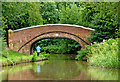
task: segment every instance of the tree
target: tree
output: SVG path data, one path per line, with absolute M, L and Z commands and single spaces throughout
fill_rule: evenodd
M 31 3 L 25 2 L 27 3 L 17 2 L 9 2 L 11 3 L 4 2 L 2 5 L 2 21 L 3 27 L 2 25 L 3 29 L 2 27 L 3 32 L 3 36 L 4 34 L 6 38 L 7 36 L 7 30 L 10 29 L 14 30 L 30 26 L 43 24 L 43 20 L 40 14 L 40 3 Z
M 55 2 L 43 2 L 45 3 L 41 2 L 42 6 L 41 4 L 41 13 L 43 20 L 43 24 L 55 24 L 59 22 L 59 12 L 56 6 Z
M 94 8 L 95 12 L 92 18 L 91 22 L 89 26 L 95 29 L 95 30 L 96 31 L 92 32 L 90 41 L 93 42 L 93 41 L 100 42 L 104 40 L 102 39 L 108 40 L 106 39 L 115 38 L 116 34 L 116 29 L 118 29 L 118 14 L 116 13 L 118 10 L 117 5 L 118 7 L 118 3 L 114 2 L 100 2 L 102 3 L 98 3 L 94 4 L 97 6 Z
M 81 15 L 82 11 L 81 13 L 82 8 L 81 7 L 77 7 L 77 5 L 73 3 L 71 6 L 71 9 L 70 6 L 67 6 L 65 9 L 65 6 L 63 6 L 60 14 L 60 23 L 67 24 L 80 24 L 82 19 L 81 20 Z

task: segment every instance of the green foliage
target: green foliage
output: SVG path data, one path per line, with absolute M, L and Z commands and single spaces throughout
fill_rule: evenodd
M 29 7 L 28 11 L 29 17 L 28 21 L 29 25 L 29 26 L 38 25 L 42 25 L 43 23 L 43 19 L 40 13 L 41 7 L 40 8 L 41 4 L 39 3 L 33 2 L 35 3 L 31 3 L 27 4 L 27 7 Z
M 90 37 L 89 38 L 90 41 L 93 42 L 101 42 L 104 40 L 102 39 L 108 40 L 110 38 L 116 38 L 117 34 L 119 37 L 119 33 L 118 18 L 118 2 L 99 2 L 101 3 L 94 2 L 96 3 L 90 2 L 81 2 L 77 3 L 73 3 L 70 7 L 69 5 L 64 6 L 63 4 L 60 14 L 60 23 L 75 24 L 84 26 L 88 27 L 93 28 L 96 30 L 92 32 Z
M 5 41 L 4 43 L 2 36 L 0 39 L 0 55 L 1 57 L 3 53 L 1 52 L 5 52 L 5 45 L 6 47 Z
M 35 62 L 39 59 L 48 59 L 50 56 L 51 55 L 45 52 L 40 53 L 38 57 L 37 54 L 37 53 L 38 52 L 34 51 L 32 59 L 33 62 Z
M 32 61 L 35 62 L 38 60 L 37 53 L 38 52 L 34 52 L 33 54 Z
M 32 55 L 27 55 L 19 53 L 15 51 L 9 50 L 11 51 L 8 51 L 6 50 L 7 53 L 3 52 L 2 53 L 1 61 L 0 61 L 2 64 L 3 65 L 14 65 L 21 62 L 22 61 L 31 61 L 32 59 Z
M 85 3 L 87 2 L 79 2 L 79 4 L 83 9 L 81 16 L 81 20 L 82 20 L 80 24 L 78 25 L 84 25 L 82 26 L 91 27 L 89 26 L 91 23 L 92 19 L 91 16 L 92 18 L 95 13 L 95 12 L 94 8 L 98 5 L 94 5 L 97 3 L 89 2 Z M 93 28 L 92 26 L 91 28 Z M 100 7 L 101 7 L 101 6 L 100 5 Z
M 78 56 L 77 54 L 76 59 L 81 60 L 87 60 L 87 55 L 91 53 L 90 48 L 91 48 L 88 44 L 85 49 L 80 49 L 82 50 L 78 51 Z
M 118 19 L 118 2 L 86 2 L 74 2 L 76 3 L 70 2 L 32 2 L 33 3 L 28 2 L 24 3 L 18 2 L 13 2 L 8 3 L 4 2 L 2 4 L 2 32 L 5 39 L 7 38 L 7 30 L 10 29 L 14 30 L 17 29 L 35 25 L 48 24 L 54 24 L 59 23 L 66 24 L 64 23 L 71 24 L 75 24 L 84 26 L 88 27 L 93 28 L 96 30 L 92 32 L 90 37 L 89 38 L 90 41 L 93 42 L 102 42 L 104 38 L 106 40 L 110 38 L 116 38 L 116 36 L 119 37 L 120 31 L 119 32 Z
M 7 36 L 7 31 L 8 29 L 12 29 L 13 30 L 22 28 L 31 26 L 35 25 L 39 25 L 43 24 L 43 20 L 40 13 L 40 3 L 32 3 L 28 2 L 24 3 L 18 2 L 11 2 L 9 3 L 5 2 L 3 3 L 2 4 L 2 22 L 3 26 L 2 24 L 2 29 L 4 37 L 5 39 Z
M 118 2 L 74 2 L 76 3 L 68 2 L 48 2 L 32 3 L 26 2 L 27 3 L 16 2 L 11 3 L 13 2 L 8 3 L 4 2 L 2 4 L 2 34 L 5 39 L 7 38 L 7 30 L 10 29 L 14 30 L 17 29 L 35 25 L 46 24 L 52 24 L 61 23 L 66 24 L 64 23 L 71 24 L 75 24 L 84 26 L 88 27 L 93 28 L 96 30 L 92 32 L 90 37 L 89 38 L 90 41 L 93 42 L 102 42 L 104 39 L 107 40 L 111 38 L 116 38 L 116 34 L 118 38 L 120 34 L 120 29 L 118 23 L 118 19 L 119 17 L 117 11 L 118 13 Z M 73 42 L 69 40 L 64 40 L 66 39 L 60 40 L 57 39 L 55 40 L 46 39 L 39 42 L 42 43 L 39 45 L 43 48 L 41 50 L 42 52 L 53 53 L 75 53 L 79 50 L 80 46 L 77 42 Z M 106 54 L 110 53 L 115 50 L 109 46 L 109 48 L 108 45 L 112 45 L 107 43 L 105 43 L 107 47 L 106 49 L 103 49 L 99 47 L 99 46 L 95 44 L 91 47 L 87 46 L 89 47 L 84 50 L 83 49 L 77 53 L 79 53 L 79 56 L 78 54 L 77 59 L 81 59 L 85 58 L 85 60 L 88 54 L 90 58 L 91 57 L 93 53 L 101 54 Z M 2 46 L 3 51 L 1 52 L 0 50 L 0 52 L 4 57 L 2 57 L 4 62 L 10 61 L 10 60 L 5 58 L 5 56 L 6 58 L 9 54 Z M 11 59 L 11 61 L 13 63 L 18 61 L 12 61 L 15 59 Z M 26 59 L 29 57 L 22 57 L 22 59 Z M 92 51 L 88 48 L 92 48 L 93 49 Z M 118 46 L 118 51 L 120 50 Z M 100 44 L 101 46 L 103 45 L 101 44 Z M 20 59 L 19 56 L 18 59 Z M 119 40 L 118 43 L 120 42 Z
M 63 6 L 60 14 L 60 23 L 67 24 L 78 24 L 78 21 L 79 23 L 82 19 L 81 20 L 81 15 L 82 11 L 81 13 L 82 9 L 81 7 L 77 7 L 77 5 L 73 3 L 70 9 L 70 6 L 66 6 L 68 7 Z
M 35 44 L 34 51 L 36 51 L 37 44 L 40 44 L 41 50 L 41 52 L 52 53 L 53 54 L 54 53 L 59 54 L 63 53 L 61 54 L 76 54 L 78 50 L 82 49 L 81 48 L 80 44 L 77 42 L 73 40 L 69 39 L 62 39 L 56 38 L 54 39 L 46 39 L 42 40 Z
M 116 34 L 118 27 L 119 29 L 118 22 L 118 13 L 115 12 L 118 12 L 118 8 L 116 7 L 118 7 L 118 3 L 114 2 L 102 2 L 100 3 L 95 3 L 94 5 L 94 9 L 93 7 L 94 12 L 95 12 L 91 18 L 91 22 L 90 22 L 89 26 L 95 29 L 96 30 L 91 33 L 90 41 L 92 42 L 96 41 L 94 42 L 102 42 L 104 38 L 106 40 L 107 40 L 111 38 L 114 38 L 118 35 Z
M 50 55 L 51 54 L 44 54 L 44 57 L 48 58 Z
M 43 20 L 43 24 L 55 24 L 59 22 L 59 11 L 56 6 L 55 2 L 43 2 L 45 3 L 41 2 L 42 6 L 41 4 L 41 10 L 40 10 Z
M 18 63 L 20 63 L 24 61 L 30 62 L 31 61 L 37 61 L 37 57 L 38 59 L 36 51 L 33 55 L 28 55 L 22 54 L 18 52 L 10 50 L 6 50 L 5 48 L 6 44 L 4 43 L 2 39 L 0 39 L 1 42 L 0 43 L 1 47 L 0 45 L 0 49 L 2 49 L 0 52 L 1 57 L 0 58 L 1 59 L 0 62 L 1 63 L 3 64 L 1 65 L 14 65 Z M 49 54 L 43 54 L 45 53 L 41 54 L 45 56 L 41 57 L 39 58 L 41 59 L 45 59 L 49 57 L 51 55 Z
M 10 50 L 5 52 L 7 52 L 7 54 L 4 52 L 2 52 L 2 57 L 0 57 L 1 58 L 0 63 L 2 63 L 2 65 L 15 65 L 15 64 L 27 61 L 28 62 L 32 61 L 35 62 L 39 59 L 37 58 L 40 58 L 40 60 L 49 58 L 50 54 L 41 53 L 39 57 L 38 57 L 36 52 L 33 53 L 33 55 L 28 55 L 22 54 L 18 52 Z
M 91 47 L 92 57 L 89 57 L 89 61 L 90 65 L 93 65 L 105 67 L 112 67 L 119 68 L 120 67 L 119 63 L 118 54 L 118 45 L 117 40 L 119 39 L 113 40 L 115 39 L 110 39 L 107 41 L 103 41 L 103 43 L 98 44 L 94 44 L 97 46 L 95 47 Z
M 81 51 L 79 51 L 77 58 L 78 59 L 83 59 L 84 55 L 86 55 L 86 56 L 88 60 L 87 60 L 90 65 L 97 66 L 106 67 L 110 67 L 119 68 L 120 66 L 119 66 L 118 51 L 118 41 L 117 43 L 118 39 L 110 39 L 107 41 L 108 40 L 104 40 L 104 41 L 100 43 L 96 43 L 91 46 L 85 47 L 87 48 Z M 79 56 L 80 55 L 82 56 Z
M 50 56 L 50 54 L 44 52 L 39 54 L 41 55 L 39 57 L 43 59 L 48 59 Z

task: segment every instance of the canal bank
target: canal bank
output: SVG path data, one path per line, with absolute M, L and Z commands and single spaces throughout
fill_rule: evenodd
M 84 59 L 80 60 L 76 59 L 77 54 L 76 56 L 76 54 L 51 54 L 53 55 L 49 54 L 41 53 L 39 57 L 38 57 L 36 52 L 34 53 L 32 54 L 34 55 L 28 55 L 22 54 L 18 52 L 9 50 L 8 53 L 10 54 L 6 55 L 3 55 L 0 59 L 1 59 L 0 62 L 1 63 L 0 67 L 11 66 L 17 65 L 18 64 L 27 63 L 36 62 L 48 60 L 67 60 L 82 61 L 87 63 L 85 64 L 87 64 L 91 67 L 105 68 L 109 69 L 113 68 L 114 69 L 118 69 L 116 68 L 110 67 L 98 66 L 90 65 L 88 60 L 87 62 L 87 59 Z
M 118 71 L 120 71 L 120 69 L 114 69 L 112 68 L 108 69 L 104 68 L 94 67 L 89 66 L 87 62 L 83 61 L 75 61 L 75 55 L 71 55 L 67 54 L 68 55 L 58 54 L 51 54 L 51 55 L 48 60 L 44 61 L 36 62 L 23 63 L 11 66 L 8 66 L 2 67 L 2 71 L 0 71 L 1 79 L 4 80 L 118 80 Z
M 47 60 L 50 55 L 48 54 L 43 54 L 41 53 L 39 57 L 38 57 L 36 53 L 35 53 L 32 55 L 28 55 L 22 54 L 18 52 L 10 50 L 9 50 L 5 52 L 4 51 L 1 58 L 0 59 L 1 59 L 0 62 L 1 63 L 0 67 L 8 66 L 12 66 L 17 64 L 26 63 L 34 62 L 38 61 L 42 61 Z
M 20 64 L 13 66 L 8 66 L 1 68 L 4 70 L 1 72 L 0 73 L 2 77 L 2 80 L 118 80 L 118 72 L 120 69 L 109 69 L 93 67 L 89 67 L 86 62 L 70 60 L 62 60 L 64 59 L 60 60 L 60 59 L 58 60 L 49 60 L 37 62 L 26 63 Z

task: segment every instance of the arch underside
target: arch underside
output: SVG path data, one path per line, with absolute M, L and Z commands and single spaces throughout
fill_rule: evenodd
M 33 50 L 32 52 L 34 44 L 41 40 L 51 38 L 65 38 L 74 40 L 80 44 L 83 49 L 85 46 L 85 45 L 89 45 L 89 41 L 88 43 L 87 39 L 80 38 L 80 37 L 74 34 L 72 34 L 67 32 L 55 31 L 51 31 L 53 32 L 49 32 L 41 34 L 33 38 L 20 47 L 18 51 L 19 51 L 23 52 L 20 50 L 24 50 L 24 51 L 28 53 L 26 54 L 32 54 Z
M 35 44 L 40 41 L 44 39 L 52 39 L 57 38 L 64 39 L 62 38 L 69 39 L 73 40 L 73 39 L 66 37 L 43 37 L 45 38 L 41 38 L 37 40 L 30 45 L 30 54 L 33 54 L 33 49 Z M 74 41 L 75 41 L 75 40 L 74 39 Z

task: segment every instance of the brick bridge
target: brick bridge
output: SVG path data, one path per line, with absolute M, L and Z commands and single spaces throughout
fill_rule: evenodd
M 9 48 L 15 51 L 19 51 L 20 53 L 31 54 L 33 53 L 33 48 L 35 43 L 43 39 L 50 38 L 66 38 L 71 39 L 76 41 L 80 44 L 83 49 L 85 48 L 85 45 L 89 45 L 90 43 L 87 39 L 87 38 L 90 34 L 91 31 L 95 29 L 88 28 L 81 26 L 76 25 L 62 24 L 47 24 L 45 25 L 41 25 L 29 27 L 16 30 L 12 31 L 13 30 L 8 30 L 8 42 Z

